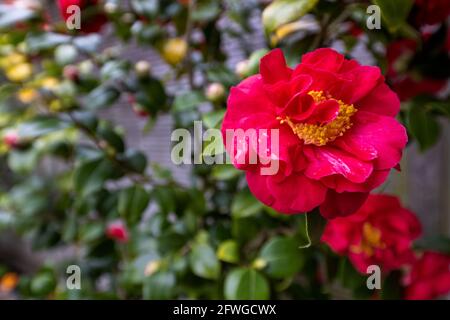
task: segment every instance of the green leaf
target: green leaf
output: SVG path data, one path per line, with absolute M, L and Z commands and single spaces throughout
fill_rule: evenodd
M 150 300 L 166 300 L 174 298 L 175 292 L 176 278 L 173 272 L 158 272 L 144 279 L 143 290 L 143 299 Z
M 302 252 L 297 241 L 292 238 L 282 237 L 276 237 L 269 241 L 262 249 L 259 257 L 266 262 L 267 268 L 266 270 L 267 274 L 274 278 L 280 279 L 292 276 L 298 272 L 301 268 L 303 266 L 304 260 L 302 256 Z
M 118 210 L 120 215 L 122 215 L 130 225 L 134 225 L 139 222 L 142 215 L 148 205 L 150 200 L 150 195 L 142 186 L 136 185 L 123 190 L 122 190 L 119 196 Z
M 147 166 L 147 159 L 145 155 L 141 152 L 137 150 L 131 149 L 127 149 L 124 155 L 119 155 L 119 159 L 125 163 L 127 167 L 135 172 L 139 173 L 143 173 L 145 170 Z
M 205 243 L 195 243 L 192 248 L 189 258 L 190 265 L 192 270 L 194 274 L 200 277 L 213 280 L 218 278 L 220 274 L 220 264 L 212 247 Z
M 429 250 L 439 252 L 450 255 L 450 238 L 443 236 L 434 236 L 432 237 L 426 237 L 418 241 L 415 245 L 416 248 L 422 250 Z
M 237 194 L 234 199 L 231 205 L 231 212 L 234 218 L 242 218 L 251 216 L 255 215 L 261 211 L 265 206 L 255 198 L 247 189 Z
M 234 270 L 226 276 L 224 287 L 224 295 L 226 299 L 235 300 L 264 300 L 270 298 L 270 290 L 268 282 L 258 271 L 252 269 L 242 268 Z
M 382 286 L 381 297 L 384 300 L 399 300 L 403 298 L 402 281 L 403 276 L 401 271 L 395 270 L 389 274 L 383 282 Z
M 217 110 L 204 114 L 202 117 L 203 124 L 204 124 L 206 128 L 219 128 L 220 125 L 223 119 L 225 112 L 225 110 Z
M 94 53 L 98 50 L 100 45 L 102 42 L 102 37 L 98 34 L 89 34 L 91 35 L 82 36 L 78 36 L 74 38 L 73 43 L 79 50 L 90 53 Z
M 26 40 L 27 48 L 30 52 L 35 53 L 45 50 L 51 49 L 59 45 L 63 44 L 70 43 L 72 37 L 70 36 L 57 33 L 45 32 L 47 33 L 32 33 L 28 35 Z
M 248 62 L 247 69 L 245 75 L 246 77 L 259 73 L 260 59 L 268 53 L 268 49 L 261 49 L 254 51 L 250 56 Z
M 215 0 L 197 0 L 195 10 L 192 11 L 192 20 L 202 22 L 206 22 L 212 20 L 217 16 L 220 14 L 220 9 L 219 2 Z
M 373 0 L 373 3 L 380 7 L 382 17 L 391 32 L 396 32 L 405 22 L 408 16 L 413 4 L 414 0 L 394 0 L 396 1 L 388 0 Z
M 148 17 L 154 17 L 158 14 L 160 3 L 159 5 L 160 0 L 131 0 L 131 5 L 134 11 L 140 15 Z
M 115 88 L 105 85 L 103 85 L 98 87 L 85 97 L 83 101 L 86 108 L 91 110 L 95 110 L 107 107 L 114 103 L 120 97 L 120 92 Z
M 18 24 L 29 20 L 35 17 L 35 11 L 22 7 L 19 9 L 14 6 L 3 6 L 0 11 L 0 28 L 5 28 L 14 27 Z
M 194 92 L 190 92 L 176 96 L 173 105 L 173 110 L 176 112 L 186 111 L 194 109 L 200 104 L 204 102 L 206 102 L 206 100 L 204 96 L 201 92 L 193 91 Z
M 67 123 L 62 121 L 57 118 L 52 117 L 42 116 L 21 124 L 18 128 L 20 136 L 24 138 L 33 139 L 57 131 L 62 130 L 68 127 Z
M 217 257 L 222 261 L 230 263 L 238 263 L 239 261 L 239 248 L 237 242 L 233 240 L 228 240 L 221 243 L 217 251 Z
M 294 21 L 300 18 L 310 11 L 315 7 L 319 0 L 275 0 L 268 6 L 264 10 L 262 14 L 262 21 L 265 29 L 268 34 L 274 31 L 279 27 L 283 25 Z
M 83 243 L 87 243 L 92 242 L 98 239 L 104 235 L 104 225 L 100 223 L 90 223 L 82 226 L 80 232 L 80 239 Z
M 439 137 L 440 132 L 440 128 L 439 124 L 433 115 L 424 107 L 426 106 L 419 103 L 414 103 L 411 107 L 408 114 L 408 128 L 411 133 L 417 140 L 419 144 L 421 151 L 424 151 L 434 145 L 437 141 Z
M 114 172 L 114 168 L 108 160 L 104 159 L 96 159 L 83 162 L 75 168 L 74 176 L 75 190 L 81 197 L 85 197 L 90 195 L 100 190 L 103 186 L 107 179 L 112 176 Z
M 211 175 L 213 179 L 218 180 L 230 180 L 237 177 L 241 174 L 241 171 L 237 170 L 233 165 L 228 164 L 224 164 L 222 165 L 217 165 L 213 167 Z

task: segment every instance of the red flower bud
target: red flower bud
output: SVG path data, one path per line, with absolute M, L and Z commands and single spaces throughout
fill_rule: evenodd
M 119 220 L 114 222 L 113 222 L 108 225 L 106 230 L 106 234 L 108 238 L 115 240 L 119 242 L 124 242 L 122 243 L 128 242 L 129 238 L 128 231 L 123 221 Z

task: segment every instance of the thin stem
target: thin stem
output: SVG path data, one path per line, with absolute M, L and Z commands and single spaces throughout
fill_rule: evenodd
M 303 245 L 298 248 L 302 249 L 309 248 L 312 244 L 312 242 L 309 233 L 308 218 L 308 214 L 306 213 L 304 214 L 305 218 L 305 233 L 307 241 L 308 241 L 307 244 Z

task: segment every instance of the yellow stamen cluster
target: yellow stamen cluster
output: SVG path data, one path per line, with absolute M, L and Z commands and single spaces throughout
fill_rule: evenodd
M 317 103 L 329 100 L 334 100 L 338 102 L 339 106 L 339 111 L 337 117 L 329 123 L 323 124 L 295 123 L 288 117 L 284 118 L 279 118 L 281 124 L 286 123 L 290 126 L 294 133 L 306 144 L 313 144 L 317 146 L 323 146 L 343 135 L 346 131 L 352 127 L 351 117 L 358 111 L 353 105 L 345 104 L 343 101 L 334 99 L 330 96 L 325 96 L 323 91 L 311 91 L 307 93 L 313 97 L 314 101 Z
M 386 247 L 385 243 L 382 242 L 382 234 L 380 230 L 372 226 L 370 223 L 367 222 L 363 224 L 362 236 L 362 240 L 360 244 L 356 246 L 351 246 L 350 251 L 356 254 L 364 253 L 367 257 L 373 256 L 375 249 L 382 249 Z

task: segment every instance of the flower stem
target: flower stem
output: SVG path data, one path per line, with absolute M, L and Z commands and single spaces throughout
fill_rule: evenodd
M 305 233 L 304 233 L 306 237 L 307 241 L 307 243 L 306 244 L 299 247 L 300 249 L 304 249 L 309 248 L 312 244 L 312 242 L 309 234 L 308 217 L 308 213 L 306 213 L 304 214 L 305 220 Z

